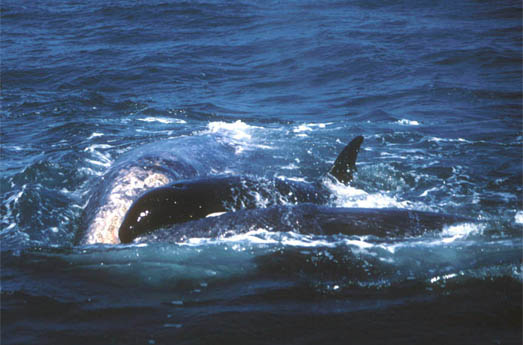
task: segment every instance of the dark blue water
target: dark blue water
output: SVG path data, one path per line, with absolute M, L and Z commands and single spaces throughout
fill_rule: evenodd
M 211 343 L 274 344 L 406 344 L 521 344 L 523 198 L 522 193 L 522 6 L 520 1 L 209 1 L 25 2 L 5 0 L 1 4 L 0 238 L 1 242 L 1 340 L 3 344 L 207 344 Z M 161 158 L 176 150 L 212 174 L 242 174 L 310 181 L 322 178 L 344 145 L 357 134 L 366 137 L 358 161 L 358 172 L 351 186 L 327 185 L 335 197 L 332 207 L 390 207 L 453 214 L 474 219 L 473 223 L 447 227 L 438 232 L 416 237 L 314 236 L 264 227 L 226 238 L 196 239 L 185 243 L 87 244 L 75 241 L 90 226 L 84 222 L 93 205 L 111 195 L 110 183 L 121 168 L 137 163 L 141 153 L 152 151 Z M 233 157 L 224 161 L 209 153 L 219 144 Z

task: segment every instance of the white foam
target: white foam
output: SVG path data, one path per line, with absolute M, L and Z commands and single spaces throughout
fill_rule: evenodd
M 16 227 L 16 223 L 11 223 L 10 225 L 1 232 L 0 233 L 4 233 L 2 232 L 10 230 Z
M 87 139 L 89 140 L 94 138 L 96 137 L 100 137 L 104 135 L 103 133 L 93 132 Z
M 401 119 L 401 120 L 396 121 L 397 124 L 407 126 L 418 126 L 421 124 L 418 121 L 405 119 Z
M 384 194 L 378 193 L 370 194 L 362 190 L 336 182 L 327 178 L 324 183 L 335 197 L 336 206 L 341 207 L 377 208 L 406 208 L 410 209 L 414 206 L 408 201 L 399 201 L 395 198 Z
M 107 168 L 111 166 L 113 162 L 109 153 L 103 153 L 98 150 L 107 150 L 113 146 L 106 144 L 94 144 L 89 146 L 84 149 L 85 152 L 90 152 L 93 157 L 90 159 L 86 159 L 87 163 L 105 168 Z
M 426 190 L 421 194 L 420 193 L 420 197 L 424 197 L 428 195 L 428 193 L 438 191 L 439 189 L 438 187 L 434 187 Z
M 302 124 L 292 129 L 294 133 L 298 133 L 308 131 L 313 131 L 313 130 L 310 125 L 304 124 Z
M 299 168 L 298 166 L 293 163 L 288 164 L 290 165 L 284 166 L 280 169 L 289 170 L 295 170 Z
M 303 123 L 296 126 L 291 130 L 295 133 L 297 133 L 310 132 L 314 130 L 314 128 L 325 128 L 326 126 L 332 124 L 330 123 Z
M 86 159 L 87 162 L 92 164 L 107 168 L 107 167 L 111 166 L 111 163 L 109 162 L 98 161 L 94 160 Z
M 378 245 L 366 242 L 366 236 L 353 236 L 349 238 L 343 237 L 341 239 L 334 241 L 330 238 L 326 238 L 322 236 L 318 236 L 302 234 L 291 232 L 276 232 L 264 229 L 252 229 L 251 231 L 239 234 L 225 234 L 218 238 L 192 238 L 185 242 L 179 244 L 185 246 L 218 245 L 225 244 L 230 245 L 231 250 L 240 251 L 246 251 L 245 245 L 282 245 L 288 247 L 311 248 L 334 248 L 341 245 L 353 247 L 353 249 L 364 251 L 375 246 L 382 247 L 381 243 Z
M 111 145 L 105 144 L 94 144 L 87 147 L 84 150 L 84 151 L 89 152 L 93 152 L 98 149 L 108 149 L 112 147 Z
M 458 240 L 462 240 L 473 234 L 480 234 L 486 226 L 484 224 L 468 223 L 461 223 L 450 226 L 447 226 L 442 229 L 441 237 L 436 239 L 430 240 L 422 239 L 411 241 L 404 241 L 400 243 L 386 244 L 380 244 L 379 246 L 393 254 L 400 248 L 418 247 L 421 246 L 432 247 L 436 246 L 447 245 Z
M 279 178 L 277 179 L 293 181 L 298 182 L 306 182 L 306 179 L 302 177 L 291 177 L 280 175 L 275 177 Z
M 450 243 L 456 241 L 456 240 L 465 238 L 472 234 L 477 234 L 482 232 L 485 226 L 481 224 L 469 223 L 462 223 L 454 225 L 444 227 L 444 228 L 441 234 L 443 238 L 442 238 L 441 242 L 446 243 Z
M 204 134 L 208 133 L 215 134 L 220 134 L 227 142 L 235 147 L 236 155 L 244 151 L 244 150 L 257 149 L 272 149 L 271 146 L 253 142 L 253 136 L 256 131 L 265 130 L 265 128 L 246 124 L 240 120 L 233 122 L 225 122 L 221 121 L 211 122 L 207 125 L 207 129 L 202 132 Z
M 432 137 L 428 140 L 430 141 L 437 142 L 461 142 L 472 143 L 472 142 L 462 138 L 452 139 L 446 138 Z
M 24 184 L 19 192 L 13 195 L 6 199 L 6 203 L 9 204 L 13 203 L 14 204 L 18 203 L 18 202 L 20 198 L 23 194 L 24 193 L 27 186 L 27 184 Z
M 208 132 L 213 133 L 218 133 L 225 134 L 235 139 L 240 140 L 250 140 L 252 137 L 251 133 L 253 129 L 260 128 L 258 127 L 249 125 L 245 123 L 240 120 L 231 123 L 229 122 L 218 121 L 216 122 L 210 122 L 207 127 L 208 127 Z
M 456 273 L 452 273 L 450 274 L 439 276 L 434 277 L 430 279 L 430 283 L 432 283 L 432 284 L 441 280 L 446 280 L 454 278 L 458 276 Z
M 189 238 L 186 242 L 180 243 L 180 245 L 187 246 L 198 246 L 211 244 L 215 244 L 235 242 L 248 242 L 254 244 L 274 244 L 279 242 L 272 237 L 273 233 L 263 229 L 254 229 L 246 233 L 229 235 L 231 234 L 226 233 L 218 238 Z
M 164 124 L 174 124 L 172 123 L 181 124 L 186 124 L 186 121 L 181 119 L 172 118 L 162 117 L 144 117 L 146 118 L 141 118 L 137 119 L 140 121 L 147 122 L 156 122 Z
M 371 243 L 369 243 L 363 240 L 363 238 L 359 238 L 361 239 L 345 239 L 344 242 L 347 245 L 359 247 L 361 249 L 366 249 L 374 247 L 375 245 Z
M 199 246 L 203 244 L 223 244 L 232 243 L 236 244 L 232 248 L 235 250 L 243 250 L 241 246 L 237 246 L 238 243 L 261 244 L 282 244 L 288 246 L 311 247 L 319 246 L 323 245 L 328 246 L 335 246 L 335 243 L 327 241 L 313 241 L 311 237 L 290 232 L 284 233 L 274 232 L 263 229 L 252 229 L 251 231 L 239 234 L 230 234 L 226 233 L 218 238 L 190 238 L 187 242 L 181 243 L 181 245 L 194 246 Z
M 523 211 L 520 210 L 516 212 L 515 216 L 515 220 L 516 224 L 523 224 Z
M 274 232 L 270 230 L 262 229 L 253 229 L 248 232 L 239 234 L 229 233 L 217 238 L 192 238 L 185 242 L 178 244 L 184 246 L 219 245 L 226 245 L 228 249 L 241 252 L 248 251 L 250 245 L 282 245 L 287 247 L 308 248 L 335 248 L 341 246 L 345 246 L 349 247 L 351 251 L 374 256 L 379 256 L 382 261 L 392 262 L 395 260 L 391 257 L 384 257 L 378 252 L 383 250 L 395 255 L 399 249 L 404 249 L 424 247 L 446 246 L 450 243 L 460 239 L 464 239 L 473 234 L 481 233 L 484 228 L 482 225 L 467 223 L 463 223 L 443 228 L 440 238 L 435 238 L 431 236 L 427 238 L 421 237 L 406 239 L 400 242 L 395 241 L 389 242 L 375 242 L 367 236 L 342 236 L 335 240 L 330 237 L 300 234 L 292 232 Z
M 0 231 L 0 234 L 4 235 L 17 226 L 17 223 L 11 221 L 13 217 L 12 211 L 16 206 L 24 193 L 27 186 L 28 185 L 24 184 L 21 189 L 18 193 L 12 195 L 6 199 L 4 205 L 5 205 L 6 211 L 2 217 L 2 223 L 6 223 L 11 222 L 7 227 Z

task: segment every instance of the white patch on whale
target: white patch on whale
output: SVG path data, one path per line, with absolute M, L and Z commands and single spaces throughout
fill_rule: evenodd
M 120 243 L 118 231 L 123 219 L 136 197 L 148 190 L 165 185 L 171 182 L 168 177 L 163 174 L 138 167 L 137 166 L 122 170 L 118 177 L 113 182 L 108 197 L 107 203 L 100 207 L 97 211 L 93 221 L 89 224 L 84 242 L 86 244 L 94 244 L 98 243 L 111 244 L 116 244 Z

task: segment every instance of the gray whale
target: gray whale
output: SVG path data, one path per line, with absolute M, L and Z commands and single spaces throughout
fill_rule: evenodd
M 111 166 L 93 187 L 86 205 L 82 214 L 80 228 L 76 234 L 75 243 L 82 245 L 102 243 L 109 244 L 119 244 L 118 230 L 127 212 L 134 201 L 142 194 L 154 188 L 167 185 L 176 181 L 212 175 L 215 171 L 244 170 L 242 165 L 244 160 L 239 159 L 235 151 L 235 147 L 229 144 L 226 139 L 218 135 L 199 135 L 197 136 L 184 136 L 173 139 L 143 145 L 125 153 L 115 162 Z

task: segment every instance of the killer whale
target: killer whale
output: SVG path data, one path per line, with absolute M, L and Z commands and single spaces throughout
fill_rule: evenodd
M 476 221 L 463 217 L 405 209 L 373 209 L 332 207 L 336 202 L 328 179 L 349 185 L 356 170 L 356 159 L 364 138 L 360 136 L 351 141 L 341 152 L 329 170 L 317 182 L 304 182 L 281 178 L 258 177 L 247 165 L 249 161 L 243 152 L 239 155 L 235 147 L 216 135 L 198 135 L 178 138 L 144 145 L 130 151 L 119 158 L 104 175 L 91 194 L 82 216 L 82 231 L 77 232 L 75 242 L 81 245 L 101 243 L 114 244 L 136 241 L 181 241 L 196 237 L 217 237 L 259 229 L 326 235 L 333 234 L 390 236 L 388 235 L 418 235 L 428 231 L 443 230 L 443 226 Z M 228 171 L 246 171 L 245 175 L 223 175 Z
M 429 233 L 437 233 L 452 225 L 477 223 L 472 219 L 460 216 L 415 210 L 391 208 L 358 208 L 332 207 L 310 203 L 301 203 L 293 205 L 277 205 L 264 208 L 244 209 L 234 212 L 228 212 L 216 217 L 207 217 L 192 221 L 174 224 L 140 236 L 136 241 L 147 243 L 159 242 L 164 243 L 179 243 L 195 238 L 221 238 L 248 232 L 254 230 L 267 230 L 276 229 L 280 232 L 290 232 L 307 235 L 320 235 L 325 236 L 342 234 L 352 236 L 373 236 L 377 239 L 420 236 Z
M 258 200 L 263 199 L 265 208 L 276 205 L 305 203 L 326 204 L 330 195 L 320 182 L 313 183 L 301 182 L 276 178 L 272 180 L 262 179 L 245 176 L 210 176 L 194 179 L 177 181 L 173 183 L 147 191 L 135 201 L 127 212 L 118 231 L 118 235 L 121 243 L 128 243 L 140 236 L 169 225 L 197 220 L 218 212 L 227 212 L 260 207 Z M 341 152 L 327 174 L 345 184 L 350 182 L 356 169 L 356 162 L 360 147 L 364 139 L 361 135 L 351 141 Z

